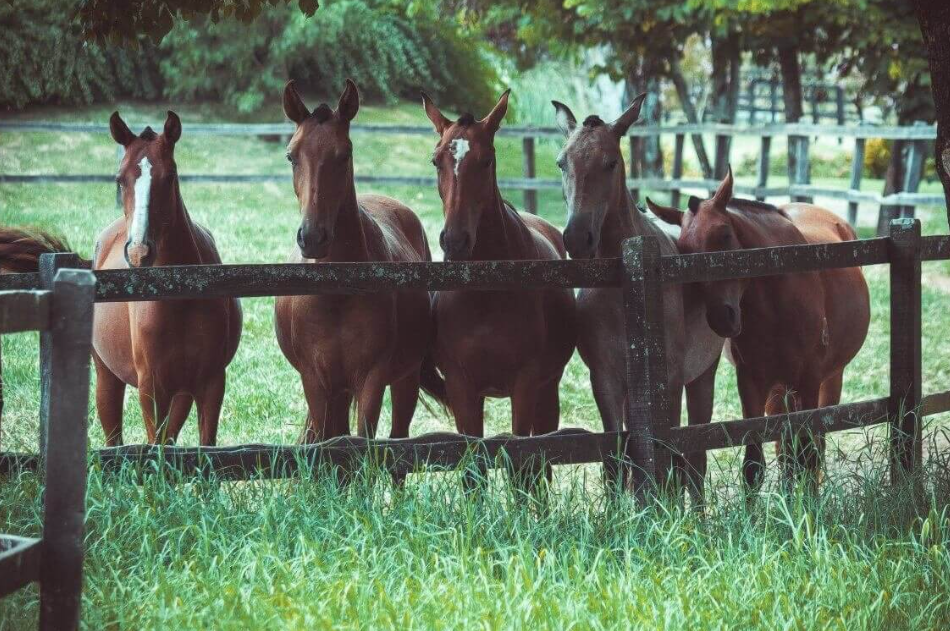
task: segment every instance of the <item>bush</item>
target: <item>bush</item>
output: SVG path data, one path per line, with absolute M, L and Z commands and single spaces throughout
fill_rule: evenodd
M 885 177 L 891 157 L 891 142 L 887 140 L 879 138 L 871 138 L 866 141 L 865 147 L 864 164 L 864 176 L 872 178 L 881 179 Z
M 164 57 L 161 66 L 168 97 L 189 99 L 206 98 L 222 100 L 242 111 L 252 111 L 279 94 L 287 79 L 296 78 L 303 90 L 329 96 L 338 95 L 347 76 L 355 79 L 365 97 L 392 102 L 401 97 L 417 98 L 419 89 L 426 89 L 443 106 L 480 111 L 493 105 L 495 76 L 489 64 L 483 45 L 451 23 L 442 21 L 433 12 L 421 11 L 409 19 L 395 5 L 359 0 L 339 0 L 323 3 L 316 15 L 310 19 L 293 6 L 269 7 L 250 25 L 231 19 L 214 24 L 208 19 L 178 24 L 161 44 Z
M 153 98 L 160 94 L 160 82 L 154 49 L 148 45 L 135 50 L 107 49 L 83 41 L 78 27 L 69 19 L 76 6 L 70 0 L 33 0 L 27 3 L 0 3 L 0 108 L 20 108 L 36 104 L 78 105 L 125 96 Z

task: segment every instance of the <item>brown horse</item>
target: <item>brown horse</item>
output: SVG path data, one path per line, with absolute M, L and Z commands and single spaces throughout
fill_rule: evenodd
M 45 253 L 66 252 L 71 251 L 67 241 L 40 230 L 6 227 L 0 226 L 0 274 L 38 272 L 39 256 Z M 2 358 L 0 358 L 0 423 L 2 423 L 2 414 L 4 405 L 2 369 Z
M 445 377 L 448 402 L 460 433 L 482 437 L 484 397 L 511 397 L 513 433 L 522 436 L 543 434 L 556 430 L 559 422 L 558 386 L 565 366 L 574 351 L 576 333 L 573 291 L 566 289 L 552 289 L 537 291 L 445 291 L 437 293 L 435 360 Z M 503 200 L 497 184 L 493 139 L 506 112 L 509 92 L 505 92 L 490 114 L 478 122 L 468 113 L 454 122 L 447 119 L 426 95 L 422 95 L 426 114 L 440 136 L 433 157 L 446 222 L 439 240 L 447 260 L 494 260 L 561 259 L 566 257 L 560 234 L 554 227 L 534 215 L 522 215 Z
M 630 127 L 638 118 L 644 95 L 638 97 L 615 122 L 607 123 L 592 115 L 579 124 L 568 106 L 554 100 L 557 124 L 568 140 L 556 160 L 561 171 L 568 216 L 564 240 L 567 249 L 573 259 L 620 257 L 622 241 L 635 236 L 651 236 L 657 239 L 663 254 L 677 254 L 674 240 L 635 208 L 626 185 L 624 162 L 620 144 Z M 715 375 L 724 341 L 706 324 L 705 305 L 692 287 L 666 284 L 663 296 L 671 424 L 679 425 L 684 385 L 686 390 L 689 424 L 708 423 L 712 415 Z M 590 370 L 592 390 L 606 431 L 621 431 L 627 389 L 623 301 L 620 288 L 582 289 L 578 295 L 578 351 Z M 705 451 L 687 455 L 689 487 L 697 503 L 702 501 L 706 464 Z M 607 467 L 608 480 L 616 475 L 612 465 Z
M 349 408 L 356 398 L 359 435 L 375 437 L 385 388 L 389 385 L 392 399 L 392 437 L 407 437 L 421 386 L 439 399 L 442 382 L 427 356 L 432 338 L 431 300 L 427 291 L 405 291 L 355 296 L 339 295 L 287 296 L 276 298 L 276 334 L 283 353 L 301 375 L 309 412 L 303 440 L 308 442 L 349 434 Z M 299 253 L 294 262 L 431 262 L 431 255 L 421 222 L 409 208 L 393 199 L 376 195 L 356 196 L 349 125 L 358 112 L 360 101 L 356 85 L 348 79 L 335 111 L 323 103 L 311 113 L 291 83 L 286 86 L 283 97 L 284 112 L 297 126 L 287 148 L 302 219 L 296 238 Z
M 200 443 L 214 446 L 225 387 L 225 370 L 237 351 L 242 325 L 242 312 L 237 298 L 96 304 L 92 347 L 97 376 L 96 404 L 108 445 L 122 444 L 123 402 L 126 385 L 137 387 L 149 442 L 175 441 L 194 401 L 197 405 Z M 174 265 L 221 264 L 211 233 L 191 220 L 180 194 L 174 150 L 182 130 L 178 116 L 169 110 L 162 135 L 147 127 L 139 136 L 134 135 L 116 111 L 110 118 L 111 137 L 126 150 L 115 181 L 121 186 L 124 214 L 98 236 L 93 269 L 118 269 Z
M 868 288 L 860 267 L 788 274 L 770 277 L 700 283 L 710 328 L 728 339 L 727 350 L 736 367 L 739 393 L 745 418 L 839 404 L 844 369 L 861 348 L 867 333 L 870 317 Z M 779 207 L 732 197 L 733 179 L 731 168 L 713 197 L 705 201 L 690 197 L 688 213 L 650 203 L 651 210 L 666 222 L 682 226 L 678 244 L 681 252 L 690 253 L 847 241 L 857 239 L 853 229 L 833 213 L 814 205 L 794 203 Z M 785 444 L 780 451 L 787 477 L 800 470 L 808 471 L 811 484 L 816 483 L 824 446 L 822 437 L 798 436 L 794 449 Z M 748 490 L 758 488 L 764 474 L 764 458 L 761 443 L 746 446 L 743 472 Z

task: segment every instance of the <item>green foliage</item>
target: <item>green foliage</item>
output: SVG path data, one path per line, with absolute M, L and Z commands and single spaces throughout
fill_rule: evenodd
M 141 35 L 146 35 L 156 42 L 160 41 L 171 29 L 176 19 L 192 19 L 206 16 L 215 21 L 227 18 L 238 19 L 246 24 L 256 19 L 266 7 L 281 3 L 287 4 L 294 2 L 305 15 L 312 16 L 319 6 L 317 0 L 231 0 L 136 0 L 133 10 L 128 0 L 82 0 L 79 7 L 78 16 L 86 38 L 100 42 L 126 43 L 133 42 Z
M 421 9 L 410 18 L 395 4 L 354 0 L 328 2 L 313 19 L 290 7 L 267 7 L 252 24 L 243 24 L 234 18 L 215 23 L 206 18 L 177 25 L 160 45 L 165 56 L 161 65 L 168 97 L 188 99 L 220 99 L 242 111 L 256 110 L 266 99 L 276 97 L 288 79 L 296 79 L 303 90 L 335 99 L 347 77 L 355 79 L 364 97 L 392 102 L 401 97 L 416 98 L 420 89 L 425 89 L 444 106 L 481 111 L 493 103 L 496 79 L 483 46 L 453 23 Z
M 125 96 L 141 98 L 156 98 L 160 92 L 160 78 L 157 71 L 154 48 L 147 45 L 135 50 L 111 49 L 84 42 L 78 27 L 70 21 L 73 3 L 68 0 L 33 0 L 27 3 L 12 4 L 0 3 L 0 108 L 21 108 L 28 105 L 53 103 L 72 105 Z
M 892 143 L 888 140 L 877 138 L 871 138 L 866 141 L 863 168 L 864 166 L 864 175 L 874 178 L 883 179 L 890 164 Z

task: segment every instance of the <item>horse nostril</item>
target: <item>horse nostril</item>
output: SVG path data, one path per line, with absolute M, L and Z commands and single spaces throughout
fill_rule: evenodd
M 445 230 L 442 230 L 439 235 L 439 244 L 441 249 L 445 250 Z
M 594 243 L 594 236 L 592 232 L 588 231 L 587 236 L 587 246 L 589 247 L 593 247 Z
M 304 249 L 305 247 L 305 242 L 302 227 L 298 229 L 296 238 L 297 242 L 299 248 Z

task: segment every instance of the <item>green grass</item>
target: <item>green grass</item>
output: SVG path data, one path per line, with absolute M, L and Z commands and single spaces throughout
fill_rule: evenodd
M 947 418 L 930 420 L 931 500 L 920 503 L 918 520 L 899 495 L 876 483 L 884 463 L 882 430 L 837 434 L 831 442 L 830 480 L 818 505 L 803 508 L 771 494 L 751 513 L 735 500 L 738 450 L 717 451 L 712 468 L 712 505 L 706 521 L 679 510 L 641 513 L 627 503 L 607 503 L 600 492 L 596 467 L 558 468 L 549 506 L 535 507 L 497 481 L 495 491 L 478 500 L 462 497 L 455 475 L 413 476 L 405 493 L 391 493 L 388 484 L 356 485 L 343 493 L 328 481 L 173 486 L 154 480 L 142 487 L 91 475 L 84 612 L 86 627 L 151 628 L 307 628 L 332 626 L 498 627 L 746 627 L 939 628 L 948 624 L 948 555 L 942 538 L 950 535 L 942 513 L 947 497 L 935 454 L 948 443 L 939 431 Z M 279 352 L 273 332 L 273 299 L 244 299 L 245 329 L 229 378 L 219 436 L 221 444 L 252 442 L 291 443 L 297 438 L 306 411 L 298 376 Z M 299 214 L 290 183 L 254 185 L 182 185 L 183 195 L 192 216 L 213 230 L 225 262 L 281 262 L 291 253 Z M 65 235 L 79 252 L 89 257 L 97 232 L 117 216 L 112 185 L 0 185 L 2 222 L 42 226 Z M 115 145 L 108 136 L 39 134 L 0 135 L 0 173 L 111 173 L 115 167 Z M 286 173 L 283 146 L 257 139 L 188 137 L 188 123 L 241 119 L 212 105 L 179 108 L 185 127 L 176 155 L 180 172 Z M 37 336 L 24 334 L 2 338 L 6 395 L 2 441 L 4 450 L 36 450 L 38 403 Z M 871 331 L 864 348 L 846 372 L 844 402 L 887 395 L 889 298 L 886 268 L 867 268 L 873 298 Z M 923 304 L 924 392 L 950 388 L 948 264 L 926 264 Z M 430 174 L 433 137 L 353 135 L 357 173 Z M 0 482 L 0 531 L 37 535 L 41 491 L 34 476 Z M 575 357 L 561 385 L 563 426 L 600 427 L 585 366 Z M 369 190 L 399 197 L 419 213 L 434 244 L 441 222 L 441 204 L 434 189 L 383 187 Z M 33 589 L 0 601 L 0 629 L 32 625 L 38 606 Z M 364 106 L 357 121 L 428 124 L 417 104 L 402 104 L 392 108 Z M 715 419 L 739 417 L 733 368 L 723 361 L 717 385 Z M 19 116 L 36 119 L 106 121 L 111 107 L 78 110 L 39 109 Z M 517 177 L 522 166 L 518 140 L 498 140 L 499 176 Z M 488 434 L 510 430 L 509 402 L 492 401 L 486 418 Z M 453 429 L 450 421 L 419 406 L 411 433 Z M 560 226 L 565 218 L 559 191 L 540 194 L 541 215 Z M 131 389 L 126 411 L 126 440 L 144 441 L 140 412 Z M 161 120 L 165 105 L 122 104 L 127 121 Z M 538 175 L 554 178 L 557 142 L 538 143 Z M 923 212 L 926 233 L 946 232 L 942 214 Z M 100 447 L 104 440 L 91 405 L 91 444 Z M 194 417 L 183 432 L 183 444 L 197 443 Z M 933 508 L 929 539 L 921 543 L 922 518 Z M 273 105 L 266 119 L 281 120 L 279 106 Z M 388 407 L 379 432 L 388 432 Z

